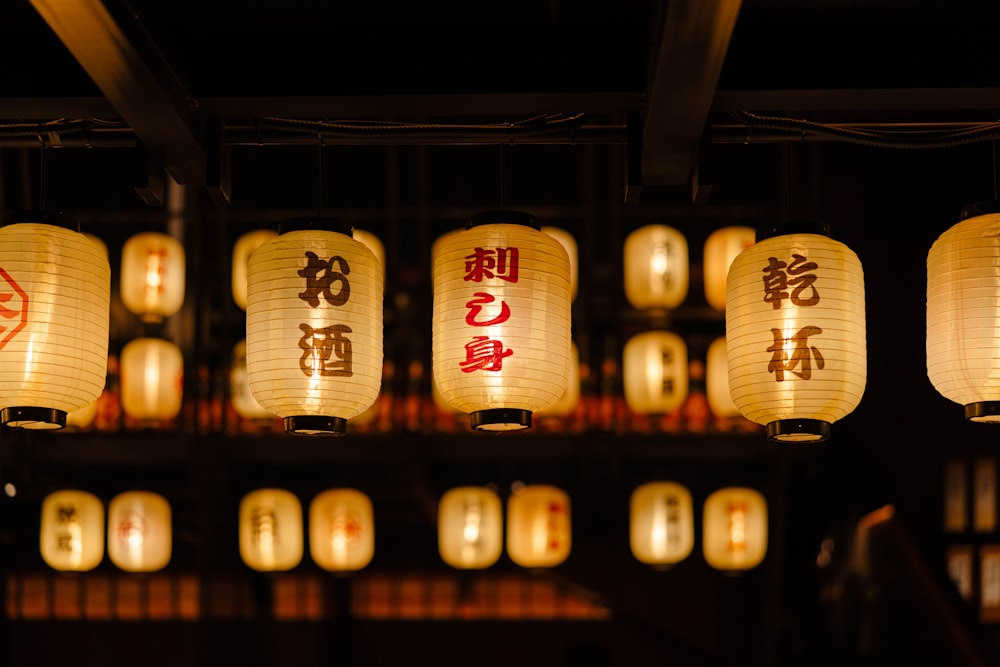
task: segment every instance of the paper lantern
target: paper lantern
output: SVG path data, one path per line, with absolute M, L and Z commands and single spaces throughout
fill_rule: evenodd
M 575 301 L 578 289 L 578 249 L 576 241 L 572 234 L 561 228 L 550 226 L 541 226 L 540 231 L 549 235 L 556 239 L 565 248 L 570 264 L 570 283 L 571 301 Z
M 706 239 L 703 250 L 703 284 L 707 303 L 713 309 L 724 312 L 726 300 L 726 281 L 729 269 L 734 259 L 744 250 L 755 243 L 755 229 L 747 226 L 727 226 L 714 231 Z
M 509 557 L 517 565 L 528 568 L 544 568 L 559 565 L 569 556 L 571 548 L 571 511 L 569 495 L 555 486 L 536 484 L 522 486 L 516 489 L 508 499 L 506 548 Z
M 169 341 L 157 338 L 145 337 L 132 340 L 123 347 L 120 356 L 121 405 L 126 415 L 138 420 L 170 420 L 178 415 L 182 406 L 183 390 L 183 356 L 179 347 Z
M 93 422 L 97 413 L 98 401 L 96 400 L 83 407 L 72 411 L 67 414 L 66 427 L 70 429 L 76 429 L 80 430 L 88 428 Z
M 98 247 L 82 233 L 63 227 L 64 219 L 55 213 L 29 211 L 11 214 L 7 225 L 0 227 L 0 413 L 0 422 L 8 426 L 35 429 L 56 429 L 66 426 L 67 414 L 96 400 L 106 384 L 110 307 L 110 266 Z
M 732 398 L 729 385 L 728 358 L 726 339 L 723 335 L 713 340 L 706 353 L 706 394 L 709 407 L 713 414 L 718 417 L 724 418 L 739 417 L 740 413 Z
M 257 571 L 286 571 L 295 567 L 301 562 L 304 542 L 302 509 L 298 498 L 287 490 L 272 488 L 257 489 L 245 495 L 239 504 L 239 547 L 241 559 L 250 568 Z
M 926 353 L 927 375 L 935 389 L 945 398 L 963 406 L 966 420 L 983 423 L 1000 423 L 1000 280 L 1000 201 L 986 201 L 970 205 L 961 211 L 960 221 L 942 234 L 933 244 L 927 257 L 926 328 Z
M 118 568 L 130 572 L 153 572 L 163 569 L 170 560 L 172 552 L 172 526 L 171 509 L 167 500 L 159 494 L 145 491 L 127 491 L 117 495 L 109 502 L 107 544 L 109 557 Z
M 581 382 L 579 354 L 576 344 L 572 342 L 571 347 L 570 372 L 566 388 L 558 401 L 552 405 L 536 411 L 535 415 L 542 417 L 563 417 L 571 414 L 577 407 L 580 401 L 581 391 Z
M 463 486 L 449 489 L 440 499 L 438 506 L 438 547 L 442 560 L 450 566 L 459 569 L 483 569 L 492 566 L 500 557 L 503 547 L 503 528 L 502 505 L 500 498 L 492 489 L 478 486 Z
M 309 536 L 311 557 L 317 565 L 327 571 L 340 572 L 361 570 L 370 563 L 374 554 L 374 519 L 372 503 L 367 495 L 355 489 L 343 488 L 327 490 L 317 495 L 310 504 L 309 515 Z
M 380 267 L 380 274 L 383 279 L 383 290 L 384 284 L 386 261 L 385 251 L 384 246 L 378 236 L 371 232 L 355 228 L 352 235 L 354 239 L 364 244 L 371 251 L 378 261 Z
M 230 398 L 233 408 L 237 414 L 246 419 L 272 419 L 277 416 L 263 408 L 253 396 L 250 390 L 247 378 L 246 361 L 246 343 L 245 339 L 238 342 L 234 347 L 230 372 Z
M 691 492 L 678 482 L 646 482 L 633 491 L 630 498 L 630 550 L 637 560 L 650 565 L 663 566 L 673 565 L 687 558 L 694 548 L 694 519 Z
M 568 385 L 571 360 L 571 305 L 568 255 L 562 245 L 550 235 L 541 232 L 532 215 L 514 211 L 491 211 L 474 216 L 465 232 L 444 237 L 433 256 L 433 376 L 442 397 L 457 410 L 470 414 L 471 427 L 481 430 L 502 431 L 530 428 L 532 413 L 557 403 Z
M 706 499 L 703 510 L 703 555 L 709 565 L 718 570 L 733 572 L 752 569 L 762 562 L 767 550 L 768 530 L 767 504 L 763 496 L 754 489 L 742 487 L 727 487 L 714 492 Z
M 185 277 L 186 265 L 184 248 L 178 240 L 168 234 L 157 232 L 142 232 L 129 237 L 123 245 L 120 284 L 120 294 L 123 304 L 128 311 L 139 316 L 144 322 L 158 322 L 178 312 L 182 306 L 185 294 Z
M 730 389 L 734 403 L 745 418 L 766 426 L 768 438 L 775 441 L 818 442 L 828 440 L 832 423 L 852 412 L 860 402 L 866 383 L 866 341 L 864 277 L 859 258 L 845 245 L 830 238 L 826 226 L 806 223 L 793 223 L 759 230 L 758 242 L 740 254 L 732 264 L 727 280 L 726 333 Z
M 375 402 L 381 386 L 383 365 L 383 274 L 378 259 L 364 244 L 351 238 L 351 227 L 330 219 L 300 218 L 283 225 L 278 237 L 259 246 L 250 257 L 248 269 L 247 345 L 247 374 L 252 395 L 263 408 L 283 418 L 288 433 L 343 435 L 347 420 L 362 413 Z
M 253 251 L 265 242 L 272 240 L 278 236 L 277 231 L 266 229 L 258 229 L 243 234 L 236 241 L 233 247 L 231 265 L 231 289 L 234 302 L 239 308 L 245 311 L 247 307 L 247 270 L 249 258 Z
M 99 565 L 104 555 L 105 518 L 103 505 L 96 496 L 88 492 L 77 490 L 61 490 L 49 494 L 43 500 L 41 508 L 40 549 L 43 560 L 55 570 L 83 572 L 91 570 Z
M 640 414 L 663 414 L 680 407 L 688 393 L 688 367 L 687 348 L 683 339 L 675 333 L 667 331 L 649 331 L 632 336 L 623 347 L 623 386 L 625 402 L 631 411 Z
M 654 224 L 641 227 L 628 234 L 624 243 L 624 284 L 626 298 L 633 308 L 642 310 L 653 309 L 672 309 L 678 307 L 686 298 L 689 285 L 689 261 L 687 240 L 680 231 L 670 226 Z

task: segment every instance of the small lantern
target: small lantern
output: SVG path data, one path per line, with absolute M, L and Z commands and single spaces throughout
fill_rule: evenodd
M 727 347 L 725 335 L 715 338 L 709 346 L 706 355 L 706 392 L 709 408 L 716 417 L 727 418 L 739 417 L 740 413 L 733 401 L 729 385 L 728 360 Z
M 634 490 L 630 499 L 630 548 L 635 558 L 643 563 L 660 566 L 669 566 L 684 560 L 692 552 L 694 541 L 694 520 L 691 492 L 684 486 L 674 482 L 650 482 L 641 485 Z
M 51 493 L 44 498 L 41 508 L 40 549 L 43 560 L 54 570 L 84 572 L 96 568 L 103 558 L 105 530 L 103 505 L 96 496 L 88 492 L 76 490 L 62 490 Z
M 246 340 L 241 340 L 234 347 L 230 372 L 230 398 L 233 408 L 237 414 L 246 419 L 273 419 L 277 416 L 263 408 L 251 394 L 247 380 L 246 361 Z
M 98 399 L 82 407 L 68 413 L 66 421 L 66 428 L 81 430 L 87 429 L 93 423 L 97 413 Z
M 729 269 L 734 259 L 744 250 L 755 243 L 755 229 L 747 226 L 728 226 L 711 232 L 705 242 L 703 252 L 703 278 L 706 301 L 711 308 L 721 312 L 725 312 L 726 288 L 726 281 Z
M 1000 292 L 1000 274 L 996 271 L 1000 260 L 1000 201 L 986 201 L 972 204 L 961 211 L 960 221 L 942 234 L 933 244 L 927 256 L 926 338 L 927 375 L 935 389 L 947 399 L 963 406 L 966 420 L 983 423 L 1000 423 L 1000 322 L 997 296 Z
M 638 414 L 665 414 L 681 406 L 688 393 L 688 362 L 686 345 L 681 337 L 669 331 L 648 331 L 634 336 L 627 341 L 623 349 L 623 385 L 625 401 L 631 411 Z
M 538 484 L 522 486 L 516 489 L 508 499 L 506 544 L 508 556 L 517 565 L 528 568 L 544 568 L 559 565 L 569 556 L 571 548 L 571 510 L 569 496 L 559 488 L 548 485 Z
M 864 276 L 859 258 L 843 244 L 830 239 L 827 227 L 808 223 L 792 223 L 758 230 L 758 242 L 734 259 L 727 279 L 726 332 L 730 388 L 734 404 L 747 419 L 766 426 L 770 440 L 792 442 L 820 442 L 829 439 L 831 424 L 853 411 L 860 402 L 866 383 L 866 337 Z
M 725 571 L 740 571 L 755 568 L 763 559 L 767 551 L 768 529 L 767 505 L 763 496 L 755 490 L 743 487 L 728 487 L 714 492 L 706 499 L 703 510 L 703 552 L 706 562 L 715 569 Z
M 132 340 L 123 347 L 120 356 L 121 401 L 123 411 L 130 417 L 138 420 L 159 421 L 172 419 L 180 413 L 183 395 L 183 357 L 179 346 L 163 339 L 143 337 Z
M 570 374 L 566 388 L 558 401 L 549 407 L 538 410 L 535 414 L 540 417 L 563 417 L 572 413 L 579 404 L 581 392 L 581 380 L 579 354 L 576 344 L 572 342 L 571 347 Z
M 470 415 L 471 426 L 477 430 L 502 431 L 530 428 L 532 413 L 557 403 L 565 390 L 570 372 L 571 350 L 571 311 L 569 258 L 563 246 L 553 237 L 541 232 L 532 215 L 514 211 L 491 211 L 474 216 L 466 231 L 441 237 L 433 254 L 433 376 L 442 397 L 455 408 Z
M 346 432 L 347 421 L 363 412 L 375 402 L 381 386 L 383 365 L 383 271 L 376 256 L 362 243 L 352 238 L 350 226 L 330 219 L 300 218 L 283 225 L 280 236 L 259 246 L 250 257 L 248 269 L 247 346 L 247 372 L 251 393 L 262 407 L 283 418 L 287 433 L 341 435 Z
M 309 540 L 311 557 L 316 564 L 325 570 L 336 572 L 356 571 L 365 567 L 371 562 L 374 552 L 374 520 L 372 503 L 367 495 L 355 489 L 342 488 L 327 490 L 317 495 L 310 504 L 309 515 Z
M 459 569 L 483 569 L 492 566 L 500 557 L 503 547 L 503 528 L 502 503 L 497 493 L 487 487 L 471 486 L 462 486 L 451 489 L 441 496 L 438 506 L 438 548 L 443 561 L 450 566 Z
M 624 241 L 624 284 L 626 298 L 633 308 L 642 310 L 653 309 L 672 309 L 678 307 L 686 298 L 689 285 L 689 261 L 687 240 L 680 231 L 670 226 L 657 224 L 644 226 L 630 233 Z
M 249 258 L 253 251 L 265 242 L 272 240 L 278 236 L 277 231 L 266 229 L 259 229 L 244 233 L 238 238 L 233 246 L 231 273 L 231 287 L 234 303 L 241 309 L 245 311 L 247 307 L 247 270 Z
M 575 301 L 578 289 L 578 249 L 576 241 L 572 234 L 564 229 L 552 226 L 542 226 L 540 230 L 556 239 L 565 248 L 570 264 L 570 283 L 571 301 Z
M 163 569 L 170 561 L 172 550 L 172 523 L 170 506 L 167 500 L 159 494 L 143 491 L 129 491 L 118 494 L 110 501 L 108 511 L 108 554 L 112 562 L 120 569 L 131 572 L 153 572 Z
M 298 498 L 287 490 L 266 488 L 251 492 L 244 496 L 239 505 L 239 549 L 242 560 L 250 568 L 257 571 L 287 571 L 297 566 L 302 559 L 304 542 L 302 509 Z
M 139 316 L 142 321 L 156 323 L 178 312 L 182 306 L 185 294 L 185 274 L 186 266 L 184 248 L 178 240 L 168 234 L 157 232 L 143 232 L 129 237 L 123 245 L 120 284 L 120 294 L 123 304 L 128 311 Z
M 110 310 L 110 268 L 106 257 L 95 243 L 82 233 L 63 227 L 64 220 L 56 213 L 28 211 L 10 215 L 8 224 L 0 229 L 0 327 L 0 424 L 33 429 L 55 429 L 65 427 L 67 414 L 97 400 L 105 386 L 108 353 Z

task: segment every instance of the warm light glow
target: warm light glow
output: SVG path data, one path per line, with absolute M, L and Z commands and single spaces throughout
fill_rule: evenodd
M 241 559 L 249 568 L 259 571 L 284 571 L 292 569 L 300 563 L 303 553 L 303 521 L 301 504 L 295 495 L 283 489 L 268 488 L 254 491 L 244 496 L 239 505 L 239 544 Z
M 464 486 L 451 489 L 441 496 L 438 506 L 438 547 L 442 560 L 451 567 L 462 569 L 482 569 L 492 566 L 500 557 L 503 545 L 502 503 L 497 493 L 487 487 Z
M 379 271 L 383 278 L 383 291 L 384 289 L 384 283 L 386 262 L 385 249 L 383 243 L 377 235 L 371 232 L 364 230 L 355 228 L 353 231 L 353 238 L 366 246 L 372 252 L 376 259 L 380 268 Z
M 370 563 L 374 554 L 374 515 L 371 501 L 367 495 L 357 489 L 341 488 L 327 490 L 317 495 L 310 504 L 309 515 L 309 531 L 310 553 L 314 562 L 324 570 L 336 572 L 348 572 L 362 569 Z
M 703 278 L 706 301 L 715 310 L 724 311 L 726 300 L 726 279 L 733 260 L 744 250 L 755 243 L 755 231 L 752 227 L 742 226 L 727 226 L 712 232 L 705 241 L 703 255 Z
M 253 251 L 262 244 L 277 237 L 277 231 L 268 229 L 257 229 L 242 234 L 234 244 L 231 263 L 231 289 L 234 302 L 239 308 L 245 311 L 247 307 L 247 269 L 249 258 Z
M 237 414 L 246 419 L 272 419 L 277 416 L 265 409 L 258 403 L 251 393 L 247 379 L 246 362 L 246 340 L 240 340 L 234 347 L 230 372 L 230 398 L 233 408 Z
M 539 417 L 564 417 L 573 413 L 579 405 L 581 394 L 581 382 L 579 352 L 576 344 L 572 342 L 571 347 L 570 374 L 566 388 L 559 400 L 553 405 L 536 411 L 535 415 Z
M 626 342 L 623 351 L 623 376 L 624 398 L 630 410 L 639 414 L 663 414 L 680 407 L 688 393 L 688 361 L 686 344 L 679 335 L 668 331 L 650 331 L 635 335 Z
M 726 340 L 725 336 L 720 336 L 713 340 L 706 353 L 706 395 L 710 410 L 718 417 L 726 418 L 739 417 L 740 413 L 733 401 L 729 383 L 728 358 Z
M 565 492 L 554 486 L 538 484 L 528 484 L 512 494 L 508 500 L 506 545 L 508 555 L 513 562 L 521 567 L 536 568 L 553 567 L 562 563 L 569 556 L 571 548 L 571 528 L 570 499 Z
M 172 522 L 170 505 L 165 498 L 158 494 L 145 491 L 129 491 L 118 494 L 110 501 L 108 511 L 108 554 L 113 563 L 120 569 L 131 572 L 151 572 L 163 569 L 169 562 L 172 552 Z
M 630 499 L 630 548 L 636 559 L 649 565 L 671 565 L 686 559 L 691 552 L 694 544 L 694 523 L 692 497 L 689 490 L 681 484 L 670 482 L 650 482 L 641 485 L 634 490 Z
M 127 238 L 122 249 L 120 295 L 125 308 L 147 322 L 158 322 L 177 313 L 182 306 L 185 294 L 185 274 L 186 268 L 185 251 L 180 241 L 168 234 L 157 232 L 143 232 Z
M 540 231 L 549 235 L 556 239 L 565 248 L 570 264 L 570 287 L 571 301 L 575 301 L 578 289 L 578 249 L 576 241 L 573 235 L 568 231 L 558 227 L 550 226 L 541 226 Z
M 40 545 L 41 554 L 47 565 L 57 570 L 82 572 L 89 571 L 98 566 L 103 558 L 105 533 L 104 518 L 104 506 L 96 496 L 88 492 L 76 490 L 63 490 L 51 493 L 43 499 L 41 510 Z
M 687 296 L 689 281 L 689 262 L 687 241 L 683 234 L 675 228 L 665 225 L 646 225 L 628 234 L 624 243 L 624 286 L 626 299 L 635 309 L 673 309 L 679 306 Z
M 126 344 L 120 354 L 121 400 L 123 412 L 134 419 L 155 421 L 172 419 L 178 415 L 182 406 L 183 390 L 183 356 L 178 346 L 166 340 L 155 338 L 137 338 Z
M 729 487 L 714 492 L 705 501 L 703 512 L 703 551 L 706 562 L 715 569 L 727 571 L 746 570 L 758 566 L 766 554 L 768 525 L 766 502 L 761 494 L 755 490 L 743 487 Z

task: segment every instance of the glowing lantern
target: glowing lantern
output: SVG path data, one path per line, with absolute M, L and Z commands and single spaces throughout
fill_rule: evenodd
M 317 495 L 310 504 L 309 515 L 309 536 L 311 557 L 317 565 L 325 570 L 337 572 L 361 570 L 371 562 L 374 552 L 374 520 L 372 504 L 367 495 L 355 489 L 342 488 L 327 490 Z
M 120 295 L 125 308 L 147 322 L 158 322 L 177 313 L 182 306 L 185 294 L 185 275 L 186 265 L 184 248 L 179 241 L 168 234 L 157 232 L 143 232 L 129 237 L 123 245 L 120 284 Z
M 262 244 L 277 237 L 278 233 L 274 230 L 261 229 L 248 232 L 240 236 L 234 244 L 231 263 L 231 287 L 234 303 L 240 308 L 245 311 L 247 307 L 247 270 L 249 258 L 253 251 Z
M 705 294 L 708 305 L 718 311 L 724 311 L 726 299 L 726 281 L 729 269 L 733 261 L 739 254 L 755 242 L 755 229 L 745 226 L 727 226 L 712 232 L 706 239 L 703 250 L 703 278 Z
M 572 234 L 565 230 L 557 227 L 549 226 L 541 226 L 540 231 L 550 235 L 562 244 L 567 253 L 570 264 L 570 281 L 571 301 L 575 301 L 577 295 L 578 285 L 578 250 L 576 241 Z
M 663 414 L 680 407 L 688 393 L 688 370 L 687 347 L 682 338 L 676 334 L 668 331 L 650 331 L 635 335 L 627 341 L 623 349 L 623 383 L 624 397 L 629 409 L 638 414 Z
M 768 438 L 775 441 L 820 442 L 829 438 L 832 423 L 846 416 L 859 404 L 866 384 L 866 339 L 864 278 L 859 258 L 845 245 L 831 239 L 825 227 L 801 223 L 773 227 L 757 233 L 761 240 L 740 254 L 733 263 L 727 279 L 726 328 L 728 366 L 731 395 L 736 406 L 745 418 L 766 426 Z
M 362 243 L 371 250 L 377 260 L 380 267 L 380 272 L 384 282 L 386 261 L 384 246 L 378 236 L 365 230 L 357 229 L 353 229 L 353 238 Z
M 94 243 L 82 233 L 60 226 L 64 222 L 58 214 L 42 212 L 24 212 L 10 215 L 8 224 L 0 228 L 0 293 L 6 300 L 2 302 L 4 316 L 0 336 L 0 421 L 7 426 L 34 429 L 54 429 L 66 426 L 67 413 L 84 407 L 99 397 L 105 385 L 108 353 L 110 306 L 110 268 L 106 257 Z
M 1000 321 L 997 317 L 1000 291 L 1000 275 L 997 271 L 1000 257 L 1000 202 L 987 201 L 970 205 L 961 211 L 960 221 L 942 234 L 933 244 L 927 256 L 926 338 L 927 375 L 935 389 L 947 399 L 963 406 L 966 420 L 985 423 L 1000 423 Z
M 104 508 L 100 500 L 93 494 L 77 490 L 60 490 L 47 495 L 43 500 L 41 508 L 40 549 L 43 560 L 55 570 L 82 572 L 92 570 L 101 562 L 104 552 Z
M 536 415 L 540 417 L 561 417 L 571 414 L 577 407 L 580 401 L 581 385 L 579 354 L 577 346 L 573 342 L 571 350 L 570 373 L 567 386 L 559 400 L 553 405 L 536 411 Z
M 91 425 L 96 417 L 98 401 L 96 400 L 83 407 L 68 413 L 66 421 L 66 427 L 72 429 L 85 429 Z
M 123 411 L 130 417 L 140 420 L 171 420 L 180 413 L 183 395 L 183 357 L 180 348 L 171 342 L 157 338 L 137 338 L 127 343 L 122 349 L 120 356 L 121 401 Z
M 251 492 L 244 496 L 239 505 L 239 549 L 242 560 L 250 568 L 257 571 L 284 571 L 292 569 L 300 563 L 303 553 L 303 521 L 301 505 L 297 497 L 290 492 L 282 489 L 266 488 Z
M 377 398 L 382 381 L 383 361 L 383 271 L 376 256 L 362 243 L 352 238 L 350 227 L 329 219 L 301 218 L 282 226 L 282 234 L 258 247 L 250 257 L 248 271 L 247 344 L 247 374 L 252 395 L 263 408 L 283 418 L 289 433 L 343 435 L 348 420 L 364 412 Z
M 115 496 L 108 505 L 108 554 L 112 562 L 120 569 L 131 572 L 153 572 L 163 569 L 170 561 L 172 550 L 172 522 L 170 506 L 166 499 L 155 493 L 143 491 L 128 491 Z
M 433 376 L 442 397 L 457 410 L 470 414 L 471 427 L 481 430 L 500 431 L 530 428 L 532 413 L 556 404 L 567 387 L 571 361 L 571 305 L 568 255 L 559 241 L 541 231 L 531 215 L 514 211 L 490 211 L 474 217 L 464 232 L 442 236 L 433 255 Z
M 694 522 L 691 492 L 683 485 L 672 482 L 650 482 L 641 485 L 634 490 L 630 499 L 630 548 L 635 558 L 641 562 L 652 565 L 672 565 L 684 560 L 692 552 L 694 541 Z
M 632 232 L 626 238 L 624 244 L 624 286 L 627 300 L 635 309 L 672 309 L 677 307 L 686 299 L 689 283 L 689 262 L 687 241 L 683 234 L 675 228 L 665 225 L 646 225 Z
M 438 506 L 438 548 L 443 561 L 450 566 L 459 569 L 481 569 L 490 567 L 499 559 L 503 546 L 503 529 L 502 506 L 499 496 L 490 488 L 474 486 L 464 486 L 451 489 L 441 496 Z
M 740 412 L 733 401 L 729 385 L 728 360 L 726 337 L 720 336 L 710 344 L 706 354 L 706 391 L 707 399 L 710 409 L 715 416 L 726 418 L 740 416 Z
M 518 487 L 508 499 L 506 548 L 509 557 L 517 565 L 528 568 L 553 567 L 563 562 L 569 556 L 571 548 L 571 515 L 570 500 L 567 494 L 557 487 L 539 484 Z
M 703 510 L 703 554 L 706 561 L 714 569 L 726 571 L 739 571 L 755 568 L 763 559 L 767 551 L 768 529 L 767 505 L 763 496 L 755 490 L 743 487 L 727 487 L 714 492 L 706 499 Z
M 234 347 L 230 376 L 230 398 L 233 408 L 237 414 L 246 419 L 271 419 L 276 418 L 274 414 L 264 409 L 256 400 L 251 393 L 247 379 L 246 362 L 246 340 L 241 340 Z

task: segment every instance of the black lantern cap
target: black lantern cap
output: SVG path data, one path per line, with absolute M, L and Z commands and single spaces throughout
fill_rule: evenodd
M 488 224 L 514 224 L 528 226 L 540 232 L 541 225 L 535 216 L 527 212 L 510 210 L 492 210 L 478 213 L 473 215 L 468 219 L 466 227 L 470 229 L 473 227 Z
M 985 200 L 972 203 L 963 208 L 960 213 L 960 221 L 961 221 L 987 214 L 1000 213 L 1000 201 L 994 200 Z
M 9 407 L 0 409 L 0 423 L 15 428 L 40 429 L 61 429 L 66 427 L 67 413 L 61 410 L 50 408 L 27 406 L 21 407 Z
M 278 229 L 279 235 L 287 232 L 308 230 L 327 231 L 340 233 L 353 238 L 353 224 L 335 218 L 316 216 L 302 216 L 287 220 L 279 224 Z
M 520 409 L 496 408 L 470 412 L 470 422 L 473 429 L 494 431 L 505 430 L 517 430 L 532 427 L 532 411 Z M 489 427 L 501 424 L 507 425 L 507 429 L 498 429 Z M 511 429 L 511 425 L 516 426 Z
M 796 220 L 770 224 L 758 227 L 755 231 L 755 241 L 758 242 L 773 237 L 791 234 L 815 234 L 830 237 L 830 229 L 828 224 L 816 221 L 802 220 Z
M 78 221 L 63 212 L 42 210 L 32 210 L 27 209 L 12 211 L 7 214 L 3 226 L 24 223 L 46 224 L 69 229 L 73 231 L 80 231 L 80 227 Z
M 831 424 L 822 420 L 810 419 L 786 419 L 773 421 L 767 424 L 767 436 L 769 440 L 779 442 L 800 442 L 817 443 L 824 442 L 830 438 L 831 432 Z
M 965 418 L 970 421 L 985 422 L 1000 422 L 1000 401 L 984 401 L 971 403 L 964 406 Z
M 286 433 L 298 435 L 329 435 L 340 436 L 346 434 L 346 419 L 334 417 L 307 415 L 284 417 L 284 424 Z

